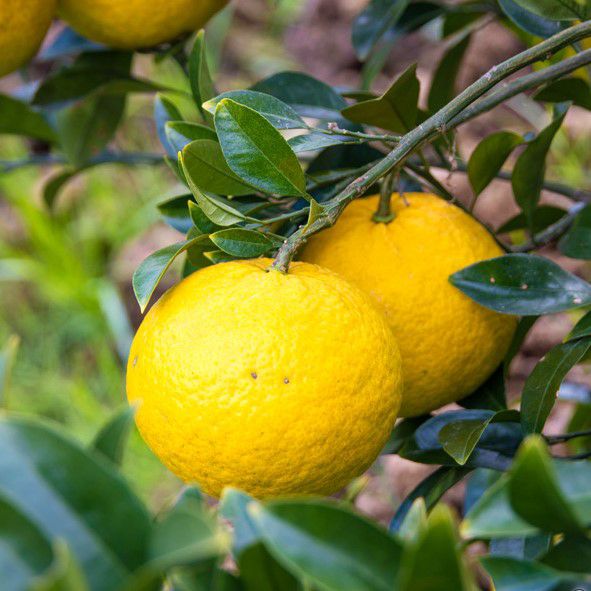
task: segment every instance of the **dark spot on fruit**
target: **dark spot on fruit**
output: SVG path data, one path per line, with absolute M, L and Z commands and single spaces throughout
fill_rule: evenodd
M 132 362 L 132 366 L 135 367 L 137 365 L 138 357 L 139 356 L 135 356 Z
M 289 384 L 290 381 L 288 377 L 285 377 L 283 381 L 284 381 L 284 384 Z
M 257 379 L 258 376 L 256 372 L 251 372 L 251 376 L 253 379 Z

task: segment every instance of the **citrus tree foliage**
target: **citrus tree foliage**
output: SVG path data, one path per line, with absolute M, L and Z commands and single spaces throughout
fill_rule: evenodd
M 179 194 L 160 203 L 161 216 L 185 238 L 149 256 L 134 273 L 134 290 L 143 311 L 174 259 L 182 259 L 183 276 L 212 263 L 270 255 L 284 272 L 307 237 L 335 223 L 347 202 L 371 192 L 426 190 L 453 199 L 432 171 L 444 169 L 466 174 L 473 191 L 473 205 L 489 183 L 498 178 L 510 182 L 520 213 L 498 228 L 497 237 L 507 254 L 463 269 L 449 277 L 452 284 L 483 307 L 522 317 L 517 335 L 506 360 L 485 384 L 459 403 L 462 409 L 403 420 L 396 425 L 384 452 L 437 467 L 401 504 L 387 529 L 353 512 L 349 500 L 298 499 L 262 503 L 229 489 L 216 510 L 208 508 L 196 487 L 189 488 L 155 520 L 117 472 L 132 414 L 117 415 L 85 450 L 44 424 L 6 416 L 0 422 L 0 564 L 6 589 L 123 590 L 161 589 L 193 590 L 474 590 L 478 572 L 490 575 L 497 591 L 591 589 L 591 466 L 584 438 L 591 434 L 590 393 L 578 394 L 570 432 L 552 437 L 542 432 L 558 395 L 569 397 L 561 385 L 569 370 L 589 357 L 591 335 L 591 285 L 535 251 L 553 242 L 568 257 L 591 261 L 591 192 L 546 180 L 545 160 L 571 105 L 591 110 L 591 90 L 585 70 L 591 62 L 585 40 L 591 37 L 591 6 L 587 0 L 502 0 L 483 2 L 371 0 L 352 25 L 352 42 L 363 69 L 360 89 L 335 88 L 302 72 L 280 72 L 245 89 L 220 92 L 208 66 L 205 36 L 154 49 L 155 59 L 175 59 L 183 66 L 197 116 L 187 120 L 178 105 L 179 92 L 132 75 L 132 54 L 105 50 L 66 30 L 41 57 L 53 65 L 38 87 L 0 98 L 0 131 L 34 138 L 46 148 L 25 163 L 61 162 L 64 167 L 45 184 L 44 195 L 48 208 L 70 178 L 102 163 L 165 162 L 177 177 Z M 535 366 L 523 386 L 519 410 L 507 408 L 505 371 L 528 331 L 540 316 L 579 309 L 577 326 Z M 425 25 L 440 31 L 445 51 L 428 90 L 426 108 L 419 107 L 420 85 L 414 64 L 395 78 L 381 95 L 371 90 L 392 46 Z M 466 163 L 456 155 L 455 129 L 517 95 L 546 109 L 547 124 L 523 134 L 500 128 L 483 139 Z M 475 29 L 496 18 L 530 47 L 499 65 L 465 89 L 458 88 L 456 76 Z M 130 93 L 155 93 L 154 116 L 163 154 L 120 154 L 109 148 Z M 467 484 L 460 521 L 439 498 L 461 480 Z M 561 194 L 571 202 L 567 209 L 539 204 L 543 189 Z M 486 556 L 467 562 L 473 542 L 485 542 Z M 556 458 L 557 443 L 569 443 L 569 456 Z M 12 349 L 7 348 L 0 369 L 8 367 Z M 7 170 L 24 163 L 4 163 Z

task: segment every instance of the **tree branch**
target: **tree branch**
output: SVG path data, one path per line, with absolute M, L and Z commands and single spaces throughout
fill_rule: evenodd
M 404 161 L 412 152 L 419 148 L 433 137 L 446 131 L 449 123 L 463 111 L 503 80 L 521 69 L 550 56 L 561 49 L 575 42 L 591 35 L 591 21 L 586 21 L 561 32 L 494 67 L 481 78 L 466 89 L 431 117 L 402 137 L 397 145 L 389 154 L 366 173 L 352 182 L 333 199 L 326 216 L 318 219 L 307 227 L 298 230 L 287 239 L 278 252 L 273 268 L 286 273 L 290 262 L 298 248 L 306 241 L 307 237 L 335 223 L 345 206 L 355 198 L 363 194 L 367 188 Z M 591 60 L 591 54 L 582 59 Z

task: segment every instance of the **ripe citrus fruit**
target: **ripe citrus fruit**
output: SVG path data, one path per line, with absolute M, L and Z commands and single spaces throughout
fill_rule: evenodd
M 58 10 L 63 19 L 82 35 L 94 41 L 117 48 L 128 49 L 144 48 L 153 46 L 201 28 L 211 16 L 225 6 L 228 0 L 59 0 Z
M 451 274 L 478 261 L 502 255 L 502 250 L 483 226 L 459 208 L 431 194 L 405 194 L 407 204 L 395 193 L 390 204 L 395 217 L 389 224 L 372 222 L 372 216 L 377 209 L 379 196 L 355 200 L 346 209 L 335 226 L 312 237 L 302 255 L 302 259 L 332 269 L 369 293 L 385 312 L 397 338 L 403 361 L 405 386 L 401 412 L 401 416 L 415 416 L 460 399 L 471 392 L 487 378 L 503 359 L 512 338 L 517 323 L 514 317 L 498 314 L 478 305 L 450 284 L 448 279 Z
M 210 495 L 219 496 L 224 486 L 234 486 L 260 498 L 288 494 L 328 494 L 338 490 L 372 463 L 387 439 L 397 415 L 401 397 L 401 361 L 395 340 L 385 319 L 366 294 L 332 272 L 310 264 L 294 263 L 287 274 L 269 269 L 270 259 L 221 263 L 197 271 L 167 292 L 149 311 L 137 333 L 131 349 L 127 377 L 128 401 L 138 403 L 137 424 L 146 442 L 161 460 L 185 481 L 195 481 Z
M 0 77 L 19 68 L 32 58 L 39 48 L 48 30 L 56 10 L 56 0 L 28 0 L 24 2 L 20 0 L 0 0 Z

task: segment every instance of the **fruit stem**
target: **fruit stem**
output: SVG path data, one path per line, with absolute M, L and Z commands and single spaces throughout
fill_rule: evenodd
M 395 173 L 393 172 L 384 177 L 380 182 L 380 195 L 377 212 L 372 216 L 372 220 L 377 223 L 382 223 L 389 224 L 396 216 L 391 210 L 391 199 Z

